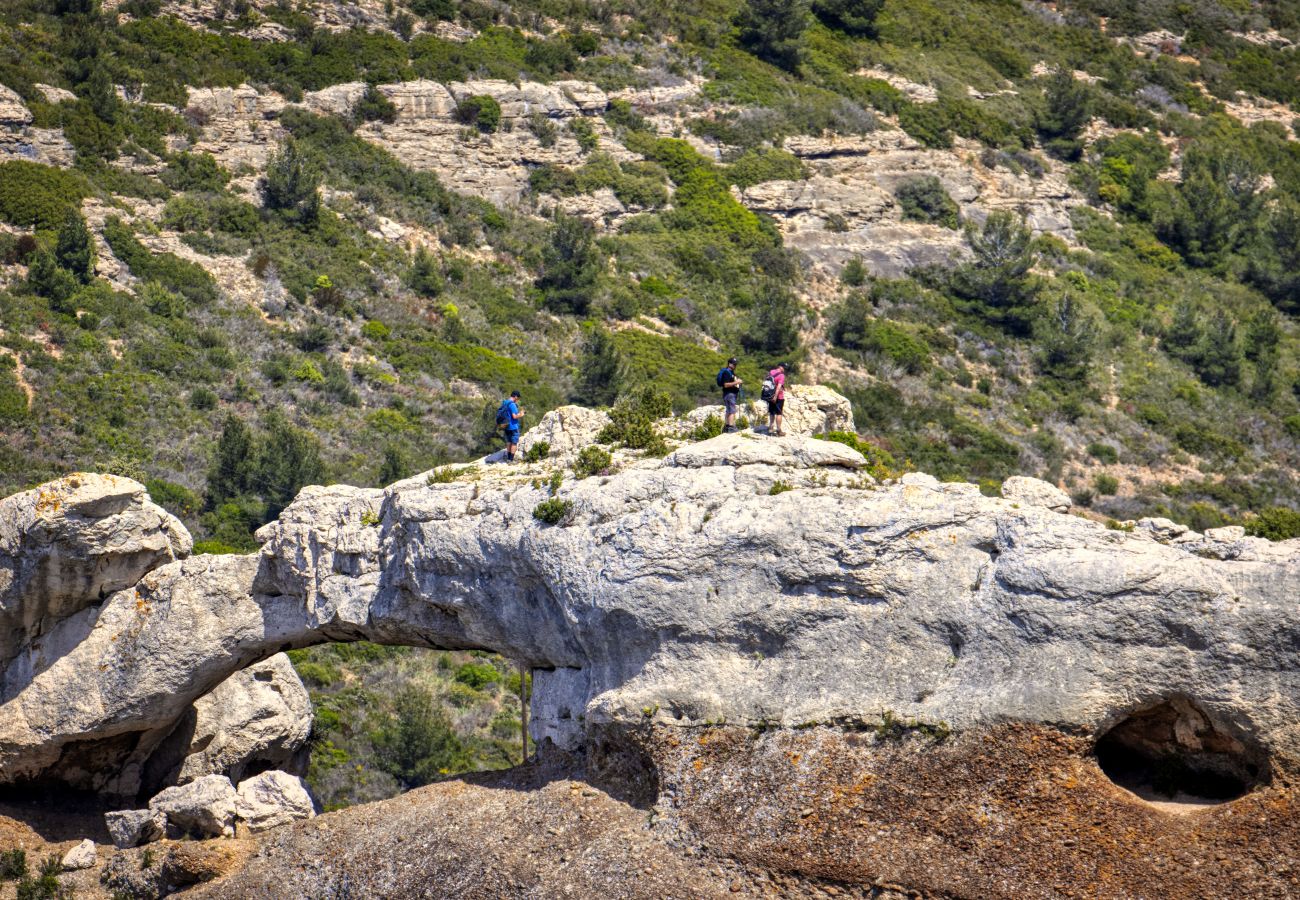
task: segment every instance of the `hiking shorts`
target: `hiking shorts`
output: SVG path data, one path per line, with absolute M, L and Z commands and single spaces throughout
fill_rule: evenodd
M 516 429 L 507 429 L 504 433 L 506 443 L 512 445 L 518 443 L 520 438 L 520 430 Z
M 784 398 L 767 401 L 769 414 L 773 416 L 783 415 L 784 402 L 785 402 Z
M 737 410 L 737 399 L 738 395 L 734 393 L 724 393 L 723 400 L 724 412 L 726 416 L 731 416 L 736 414 Z

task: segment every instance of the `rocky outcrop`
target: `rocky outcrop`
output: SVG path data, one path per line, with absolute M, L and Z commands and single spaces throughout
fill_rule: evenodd
M 141 484 L 112 475 L 79 474 L 0 500 L 0 665 L 8 665 L 25 644 L 33 665 L 42 665 L 41 638 L 55 622 L 70 617 L 114 592 L 133 586 L 151 569 L 189 554 L 192 544 L 189 534 L 179 521 L 149 501 Z M 57 647 L 48 648 L 57 657 Z
M 1289 779 L 1300 761 L 1300 623 L 1289 602 L 1300 588 L 1300 541 L 1271 543 L 1231 528 L 1199 534 L 1153 519 L 1128 532 L 1060 512 L 1061 492 L 1033 479 L 1009 480 L 1002 498 L 915 472 L 884 486 L 861 474 L 862 457 L 839 443 L 733 434 L 681 446 L 662 460 L 618 455 L 618 472 L 551 486 L 530 470 L 478 465 L 450 480 L 414 477 L 383 490 L 310 486 L 260 535 L 256 555 L 176 558 L 43 631 L 44 656 L 25 642 L 5 672 L 6 701 L 0 708 L 0 777 L 97 787 L 127 784 L 144 746 L 232 674 L 289 646 L 357 639 L 453 649 L 486 647 L 523 662 L 533 673 L 532 735 L 544 745 L 584 752 L 592 773 L 656 807 L 665 828 L 749 864 L 776 865 L 857 883 L 897 877 L 927 890 L 1007 897 L 998 873 L 1017 863 L 1005 849 L 1051 847 L 1057 825 L 1072 835 L 1091 828 L 1086 857 L 1116 873 L 1114 896 L 1145 896 L 1156 851 L 1187 858 L 1184 896 L 1216 895 L 1224 884 L 1206 859 L 1240 859 L 1267 897 L 1277 879 L 1250 866 L 1243 835 L 1284 857 L 1300 843 Z M 291 776 L 261 776 L 247 790 L 216 774 L 159 793 L 146 812 L 110 819 L 119 843 L 146 841 L 163 814 L 168 833 L 228 834 L 239 818 L 268 825 L 306 810 Z M 1146 827 L 1142 852 L 1122 837 L 1141 825 L 1125 780 L 1148 765 L 1235 800 L 1191 830 Z M 1034 857 L 1054 878 L 1077 884 L 1073 853 Z M 570 507 L 558 525 L 541 523 L 532 511 L 552 494 Z M 860 820 L 876 821 L 876 850 L 866 844 Z M 119 497 L 124 487 L 104 479 L 99 489 Z M 1056 896 L 1032 883 L 1023 896 Z
M 12 128 L 25 126 L 32 122 L 32 115 L 18 94 L 4 85 L 0 85 L 0 128 Z
M 168 788 L 159 793 L 150 802 L 148 810 L 165 818 L 167 837 L 216 837 L 233 835 L 239 796 L 228 778 L 211 774 L 185 785 Z
M 358 638 L 444 648 L 489 648 L 525 662 L 535 674 L 534 729 L 557 743 L 578 747 L 591 727 L 646 720 L 678 728 L 710 722 L 793 724 L 894 714 L 965 729 L 1007 719 L 1060 723 L 1099 732 L 1136 703 L 1176 693 L 1199 697 L 1207 715 L 1273 754 L 1294 758 L 1300 749 L 1294 714 L 1300 701 L 1283 635 L 1298 626 L 1279 612 L 1279 599 L 1300 583 L 1296 546 L 1234 536 L 1205 536 L 1191 549 L 1054 512 L 1031 499 L 1059 506 L 1050 488 L 1011 491 L 1016 500 L 984 498 L 973 484 L 942 484 L 918 474 L 883 489 L 852 473 L 862 458 L 842 445 L 807 439 L 727 435 L 558 489 L 572 508 L 563 525 L 545 526 L 531 514 L 551 490 L 532 477 L 474 470 L 450 484 L 411 479 L 386 490 L 307 488 L 278 521 L 258 532 L 264 547 L 253 557 L 193 557 L 163 566 L 87 613 L 55 624 L 46 641 L 61 648 L 57 661 L 35 666 L 27 652 L 5 673 L 9 700 L 0 710 L 4 777 L 85 779 L 85 770 L 66 766 L 70 752 L 103 770 L 123 765 L 134 748 L 122 739 L 176 720 L 195 700 L 250 662 L 288 646 Z M 1269 664 L 1254 654 L 1219 653 L 1222 646 L 1268 647 Z M 823 674 L 830 658 L 840 675 L 829 683 Z
M 151 842 L 163 837 L 166 827 L 166 816 L 164 812 L 152 808 L 112 811 L 105 814 L 106 825 L 113 844 L 119 848 L 128 848 Z
M 540 443 L 548 444 L 550 458 L 565 459 L 574 456 L 584 448 L 595 443 L 597 436 L 611 421 L 608 413 L 579 406 L 563 406 L 545 413 L 535 426 L 529 428 L 520 440 L 519 451 L 525 454 Z

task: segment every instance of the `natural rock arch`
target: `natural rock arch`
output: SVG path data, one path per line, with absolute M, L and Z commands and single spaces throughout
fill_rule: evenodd
M 573 512 L 558 526 L 539 523 L 531 511 L 551 490 L 530 476 L 469 470 L 448 484 L 411 479 L 382 490 L 308 487 L 277 521 L 259 531 L 259 554 L 174 559 L 119 590 L 26 632 L 0 683 L 0 777 L 9 782 L 46 777 L 130 795 L 156 742 L 196 699 L 242 668 L 282 650 L 325 641 L 353 640 L 498 651 L 535 669 L 534 737 L 577 748 L 591 735 L 652 724 L 673 729 L 722 722 L 765 726 L 873 720 L 886 716 L 969 731 L 1007 720 L 1050 723 L 1096 732 L 1129 703 L 1136 684 L 1156 695 L 1195 695 L 1208 715 L 1241 723 L 1276 761 L 1297 758 L 1300 624 L 1286 603 L 1300 585 L 1296 547 L 1240 537 L 1240 533 L 1184 534 L 1156 520 L 1129 534 L 1053 511 L 1061 494 L 1043 485 L 1008 482 L 1008 500 L 983 497 L 974 485 L 944 484 L 918 474 L 881 488 L 856 471 L 863 460 L 844 446 L 799 438 L 765 441 L 728 434 L 615 473 L 562 486 Z M 133 482 L 84 480 L 45 488 L 45 494 L 125 492 L 135 526 L 152 534 L 176 530 Z M 81 539 L 127 526 L 87 499 Z M 47 527 L 40 514 L 22 512 L 26 537 Z M 41 504 L 22 494 L 5 502 L 15 514 Z M 14 537 L 12 560 L 32 545 Z M 796 489 L 770 496 L 777 480 Z

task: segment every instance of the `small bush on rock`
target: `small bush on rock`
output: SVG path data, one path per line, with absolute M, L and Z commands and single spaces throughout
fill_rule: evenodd
M 550 454 L 550 447 L 549 442 L 539 441 L 528 449 L 524 455 L 524 461 L 531 463 L 539 462 L 547 458 Z
M 698 425 L 694 428 L 690 434 L 691 440 L 698 441 L 707 440 L 722 434 L 723 426 L 723 422 L 721 418 L 714 414 L 710 414 Z
M 1281 507 L 1274 507 L 1263 510 L 1257 517 L 1246 522 L 1245 528 L 1248 535 L 1277 541 L 1300 537 L 1300 511 Z
M 474 95 L 464 98 L 458 105 L 456 111 L 456 118 L 463 124 L 475 127 L 482 133 L 492 133 L 497 131 L 500 125 L 501 117 L 501 109 L 499 104 L 493 97 L 486 95 Z
M 607 473 L 612 465 L 612 455 L 604 449 L 599 447 L 587 447 L 580 452 L 574 465 L 574 472 L 578 479 Z
M 565 519 L 570 513 L 572 509 L 571 501 L 555 498 L 551 498 L 538 504 L 533 511 L 534 518 L 547 524 L 554 525 Z

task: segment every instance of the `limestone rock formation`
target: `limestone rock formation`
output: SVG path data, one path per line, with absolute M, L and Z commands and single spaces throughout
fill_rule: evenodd
M 31 123 L 33 117 L 19 95 L 11 89 L 0 84 L 0 127 L 12 128 L 24 126 Z
M 1201 863 L 1226 846 L 1241 860 L 1244 817 L 1276 821 L 1257 837 L 1269 853 L 1287 855 L 1300 840 L 1286 774 L 1300 765 L 1300 620 L 1290 603 L 1300 588 L 1300 541 L 1272 543 L 1231 528 L 1198 534 L 1152 519 L 1130 533 L 1061 512 L 1062 494 L 1040 481 L 1010 480 L 1001 499 L 915 472 L 882 486 L 854 470 L 863 460 L 846 446 L 807 438 L 733 434 L 682 446 L 664 459 L 620 457 L 618 472 L 552 486 L 512 467 L 472 467 L 450 481 L 411 478 L 385 489 L 307 487 L 276 521 L 260 529 L 258 554 L 178 558 L 52 624 L 6 666 L 0 718 L 0 778 L 111 788 L 141 783 L 133 772 L 198 699 L 242 669 L 283 649 L 328 640 L 368 640 L 452 649 L 486 647 L 523 662 L 533 673 L 532 735 L 545 745 L 587 752 L 594 771 L 611 772 L 663 812 L 668 826 L 743 860 L 769 861 L 794 846 L 817 871 L 855 880 L 892 872 L 928 888 L 999 897 L 1008 833 L 1028 847 L 1048 839 L 1037 797 L 1046 790 L 1071 833 L 1091 821 L 1106 865 L 1122 860 L 1127 886 L 1151 883 L 1150 856 L 1120 839 L 1141 829 L 1123 793 L 1101 774 L 1110 765 L 1118 778 L 1155 755 L 1242 800 L 1192 832 L 1147 828 L 1152 842 L 1188 856 L 1192 895 L 1216 892 L 1217 876 Z M 264 777 L 242 793 L 214 774 L 161 792 L 149 805 L 172 833 L 227 834 L 239 815 L 260 822 L 266 793 L 288 795 L 289 776 Z M 98 478 L 78 504 L 89 526 L 121 513 L 123 486 Z M 906 861 L 956 821 L 969 852 Z M 137 812 L 111 818 L 118 842 L 144 841 L 157 819 Z M 532 510 L 553 493 L 570 506 L 560 525 L 539 522 Z M 911 798 L 952 795 L 954 806 L 899 801 L 872 773 L 884 773 Z M 890 823 L 871 851 L 854 816 Z M 54 484 L 35 496 L 65 496 L 73 487 Z M 1066 878 L 1068 853 L 1050 863 Z M 1269 890 L 1277 879 L 1250 869 Z
M 1001 491 L 1003 497 L 1010 501 L 1062 511 L 1067 510 L 1071 504 L 1070 496 L 1059 488 L 1041 480 L 1022 476 L 1011 476 L 1004 481 Z
M 309 695 L 286 655 L 280 653 L 240 671 L 194 703 L 194 726 L 184 758 L 174 776 L 166 781 L 183 784 L 209 774 L 223 774 L 238 784 L 251 769 L 269 768 L 300 773 L 305 772 L 305 750 L 313 722 Z
M 268 771 L 244 781 L 238 785 L 237 817 L 252 833 L 260 832 L 297 820 L 309 818 L 315 815 L 315 809 L 305 783 L 302 779 L 281 771 Z
M 783 428 L 787 434 L 802 436 L 822 435 L 829 432 L 854 430 L 852 407 L 848 399 L 835 391 L 821 385 L 792 385 L 786 389 L 787 402 L 784 408 Z M 680 418 L 660 423 L 660 430 L 674 436 L 684 436 L 711 416 L 725 421 L 725 408 L 720 404 L 699 407 Z M 738 414 L 748 419 L 750 427 L 761 431 L 765 430 L 768 417 L 767 404 L 760 400 L 749 400 L 738 409 Z
M 91 611 L 94 627 L 75 617 L 58 622 L 46 640 L 62 649 L 55 665 L 11 664 L 0 722 L 5 778 L 86 778 L 59 761 L 68 747 L 107 770 L 132 758 L 121 737 L 176 720 L 198 698 L 249 662 L 288 646 L 356 638 L 448 648 L 491 647 L 535 669 L 534 732 L 574 747 L 591 727 L 643 719 L 678 727 L 714 721 L 791 724 L 896 714 L 968 729 L 1009 718 L 1102 730 L 1136 703 L 1178 692 L 1198 697 L 1209 718 L 1247 735 L 1270 753 L 1295 756 L 1300 747 L 1294 677 L 1276 636 L 1297 627 L 1277 605 L 1300 580 L 1297 546 L 1229 535 L 1204 537 L 1189 547 L 1116 531 L 1030 503 L 983 497 L 973 484 L 943 484 L 916 474 L 887 489 L 844 478 L 861 459 L 842 445 L 792 437 L 781 440 L 729 435 L 559 489 L 572 511 L 562 526 L 543 525 L 531 513 L 550 489 L 507 471 L 474 472 L 446 485 L 411 479 L 385 491 L 338 487 L 305 489 L 279 520 L 259 532 L 263 550 L 251 557 L 196 557 L 162 566 Z M 1254 654 L 1216 652 L 1230 646 L 1272 648 L 1267 666 Z M 778 478 L 795 489 L 772 495 L 765 488 Z M 830 658 L 840 674 L 828 683 L 823 666 Z
M 167 836 L 216 837 L 233 835 L 239 796 L 228 778 L 218 775 L 209 775 L 188 784 L 165 789 L 150 801 L 149 810 L 165 817 Z
M 519 452 L 526 453 L 539 443 L 549 444 L 551 458 L 567 458 L 575 455 L 584 448 L 593 444 L 601 430 L 611 423 L 607 413 L 578 406 L 564 406 L 547 412 L 520 437 Z
M 76 474 L 0 501 L 0 664 L 9 664 L 24 644 L 28 645 L 31 663 L 41 665 L 41 637 L 54 623 L 98 602 L 109 594 L 135 585 L 149 570 L 189 554 L 193 543 L 181 522 L 151 502 L 141 484 L 112 475 Z
M 97 860 L 96 847 L 94 842 L 88 839 L 84 839 L 71 849 L 63 856 L 61 864 L 64 871 L 75 871 L 90 868 L 96 864 Z

